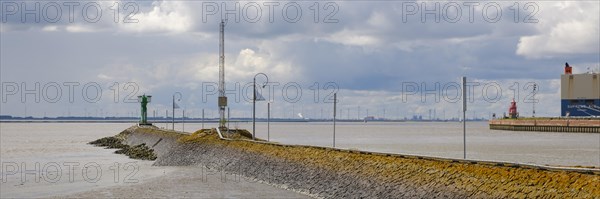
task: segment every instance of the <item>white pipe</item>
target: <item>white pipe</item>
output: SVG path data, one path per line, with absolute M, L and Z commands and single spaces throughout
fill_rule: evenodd
M 224 139 L 224 137 L 223 137 L 221 132 L 220 132 L 219 128 L 216 128 L 218 134 L 220 138 L 220 139 Z

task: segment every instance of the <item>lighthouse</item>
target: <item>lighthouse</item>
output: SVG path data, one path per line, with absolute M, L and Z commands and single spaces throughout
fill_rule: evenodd
M 517 106 L 515 101 L 514 98 L 513 99 L 510 106 L 508 111 L 509 113 L 509 118 L 518 118 Z

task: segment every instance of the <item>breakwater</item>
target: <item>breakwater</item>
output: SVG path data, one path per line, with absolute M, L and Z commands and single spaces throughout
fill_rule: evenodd
M 566 132 L 589 133 L 600 133 L 600 118 L 580 119 L 552 118 L 542 118 L 538 119 L 532 118 L 528 118 L 526 119 L 504 119 L 490 120 L 489 125 L 490 129 L 497 130 L 524 131 L 556 132 Z
M 234 140 L 221 140 L 214 130 L 201 130 L 190 135 L 153 128 L 144 128 L 132 127 L 122 132 L 128 145 L 144 144 L 153 148 L 158 158 L 153 165 L 160 166 L 194 165 L 203 168 L 209 168 L 214 171 L 237 174 L 288 189 L 323 198 L 355 198 L 359 197 L 380 198 L 462 198 L 466 197 L 489 198 L 514 198 L 537 197 L 575 198 L 592 198 L 600 196 L 600 171 L 596 169 L 558 169 L 497 162 L 468 161 L 360 151 L 307 146 L 298 146 L 243 140 L 243 135 Z

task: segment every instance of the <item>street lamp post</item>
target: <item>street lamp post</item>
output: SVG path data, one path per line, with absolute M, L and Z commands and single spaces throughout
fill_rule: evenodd
M 182 95 L 180 92 L 175 92 L 172 97 L 172 130 L 174 130 L 175 114 L 175 107 L 176 109 L 175 99 L 176 95 L 179 97 L 177 101 L 181 101 Z
M 257 76 L 262 74 L 266 79 L 265 83 L 262 86 L 263 89 L 267 84 L 268 82 L 268 77 L 266 74 L 262 73 L 258 73 L 254 76 L 253 81 L 253 134 L 252 139 L 255 140 L 255 118 L 256 100 L 256 78 Z

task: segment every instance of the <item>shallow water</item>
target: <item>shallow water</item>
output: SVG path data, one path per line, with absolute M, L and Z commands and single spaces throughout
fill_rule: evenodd
M 129 184 L 143 183 L 145 180 L 167 174 L 174 169 L 169 167 L 151 167 L 152 161 L 141 161 L 130 159 L 126 156 L 114 154 L 114 150 L 109 150 L 85 144 L 88 142 L 102 137 L 115 135 L 132 124 L 94 124 L 34 123 L 20 124 L 14 123 L 0 123 L 0 160 L 2 168 L 1 173 L 2 183 L 0 184 L 1 192 L 0 197 L 23 198 L 57 196 L 73 193 L 83 190 Z
M 261 183 L 245 180 L 237 182 L 231 180 L 224 182 L 218 172 L 208 172 L 199 167 L 172 167 L 164 166 L 158 167 L 152 166 L 153 161 L 142 161 L 130 159 L 124 155 L 114 154 L 115 149 L 106 149 L 86 144 L 101 137 L 115 135 L 134 124 L 72 123 L 0 123 L 0 161 L 1 169 L 0 198 L 28 198 L 51 197 L 86 198 L 137 197 L 164 198 L 179 197 L 206 198 L 307 198 L 307 196 Z

